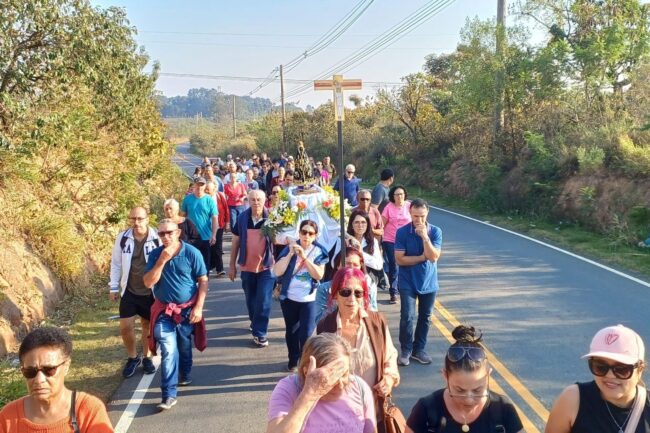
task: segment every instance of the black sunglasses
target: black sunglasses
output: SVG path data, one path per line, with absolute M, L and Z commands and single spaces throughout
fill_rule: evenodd
M 349 297 L 354 292 L 354 296 L 358 299 L 363 298 L 364 294 L 363 290 L 354 290 L 346 288 L 341 288 L 337 293 L 341 296 L 345 298 Z
M 615 377 L 619 379 L 629 379 L 632 375 L 635 369 L 639 367 L 639 363 L 633 365 L 625 364 L 618 364 L 610 365 L 602 361 L 591 358 L 588 361 L 589 368 L 592 374 L 599 377 L 604 377 L 611 370 Z
M 300 233 L 305 236 L 316 236 L 316 232 L 315 231 L 303 230 L 305 229 L 301 230 L 300 229 Z
M 28 379 L 32 379 L 36 377 L 39 372 L 43 372 L 46 377 L 53 377 L 57 372 L 58 368 L 67 362 L 67 360 L 59 364 L 54 366 L 43 366 L 38 368 L 36 367 L 21 367 L 21 371 L 24 377 Z
M 450 362 L 455 363 L 460 361 L 465 358 L 477 362 L 485 360 L 487 357 L 484 350 L 479 347 L 474 347 L 456 346 L 454 347 L 450 347 L 447 352 L 447 358 Z
M 161 239 L 162 238 L 168 235 L 171 235 L 177 231 L 175 230 L 171 230 L 169 231 L 158 231 L 158 235 Z

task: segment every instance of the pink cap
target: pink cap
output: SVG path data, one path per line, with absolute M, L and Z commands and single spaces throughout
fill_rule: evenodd
M 619 324 L 619 325 L 607 327 L 602 329 L 596 333 L 592 340 L 589 353 L 581 357 L 583 358 L 598 357 L 613 360 L 624 364 L 633 365 L 640 361 L 643 361 L 645 352 L 643 341 L 637 333 L 629 328 Z

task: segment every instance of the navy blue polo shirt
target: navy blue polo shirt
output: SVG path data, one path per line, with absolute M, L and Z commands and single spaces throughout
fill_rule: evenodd
M 194 296 L 197 291 L 197 279 L 202 276 L 206 276 L 207 272 L 205 264 L 202 256 L 198 249 L 191 245 L 181 241 L 181 248 L 178 254 L 165 264 L 160 279 L 154 286 L 153 291 L 155 298 L 164 303 L 174 303 L 178 304 L 187 302 Z M 153 250 L 150 254 L 145 270 L 146 273 L 153 268 L 159 257 L 164 247 L 162 246 Z
M 437 262 L 432 262 L 426 259 L 424 262 L 410 266 L 399 266 L 398 283 L 399 289 L 404 289 L 413 291 L 419 294 L 426 294 L 438 291 Z M 406 256 L 418 256 L 424 254 L 424 242 L 416 233 L 413 224 L 410 223 L 397 230 L 395 242 L 395 251 L 404 251 Z M 440 228 L 427 223 L 427 226 L 429 238 L 435 248 L 440 251 L 442 243 L 442 232 Z

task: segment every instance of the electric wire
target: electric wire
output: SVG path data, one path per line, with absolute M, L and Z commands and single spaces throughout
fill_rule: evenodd
M 321 37 L 309 48 L 283 65 L 287 72 L 292 70 L 309 57 L 321 51 L 326 48 L 337 39 L 356 22 L 375 0 L 361 0 L 346 15 Z M 262 83 L 249 92 L 248 95 L 251 96 L 272 82 L 268 81 Z M 274 75 L 279 68 L 275 68 L 269 75 Z
M 327 70 L 314 77 L 314 80 L 328 77 L 336 73 L 342 73 L 355 67 L 377 54 L 390 45 L 400 39 L 408 32 L 416 28 L 454 2 L 456 0 L 434 0 L 418 9 L 398 23 L 354 53 L 345 58 Z M 306 92 L 311 89 L 311 84 L 306 84 L 290 90 L 285 95 L 285 99 L 297 96 Z

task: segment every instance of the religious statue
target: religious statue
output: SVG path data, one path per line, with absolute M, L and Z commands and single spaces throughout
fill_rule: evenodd
M 297 154 L 295 160 L 294 180 L 295 180 L 297 184 L 308 185 L 314 181 L 312 169 L 307 153 L 306 154 L 304 143 L 301 141 L 299 141 Z

